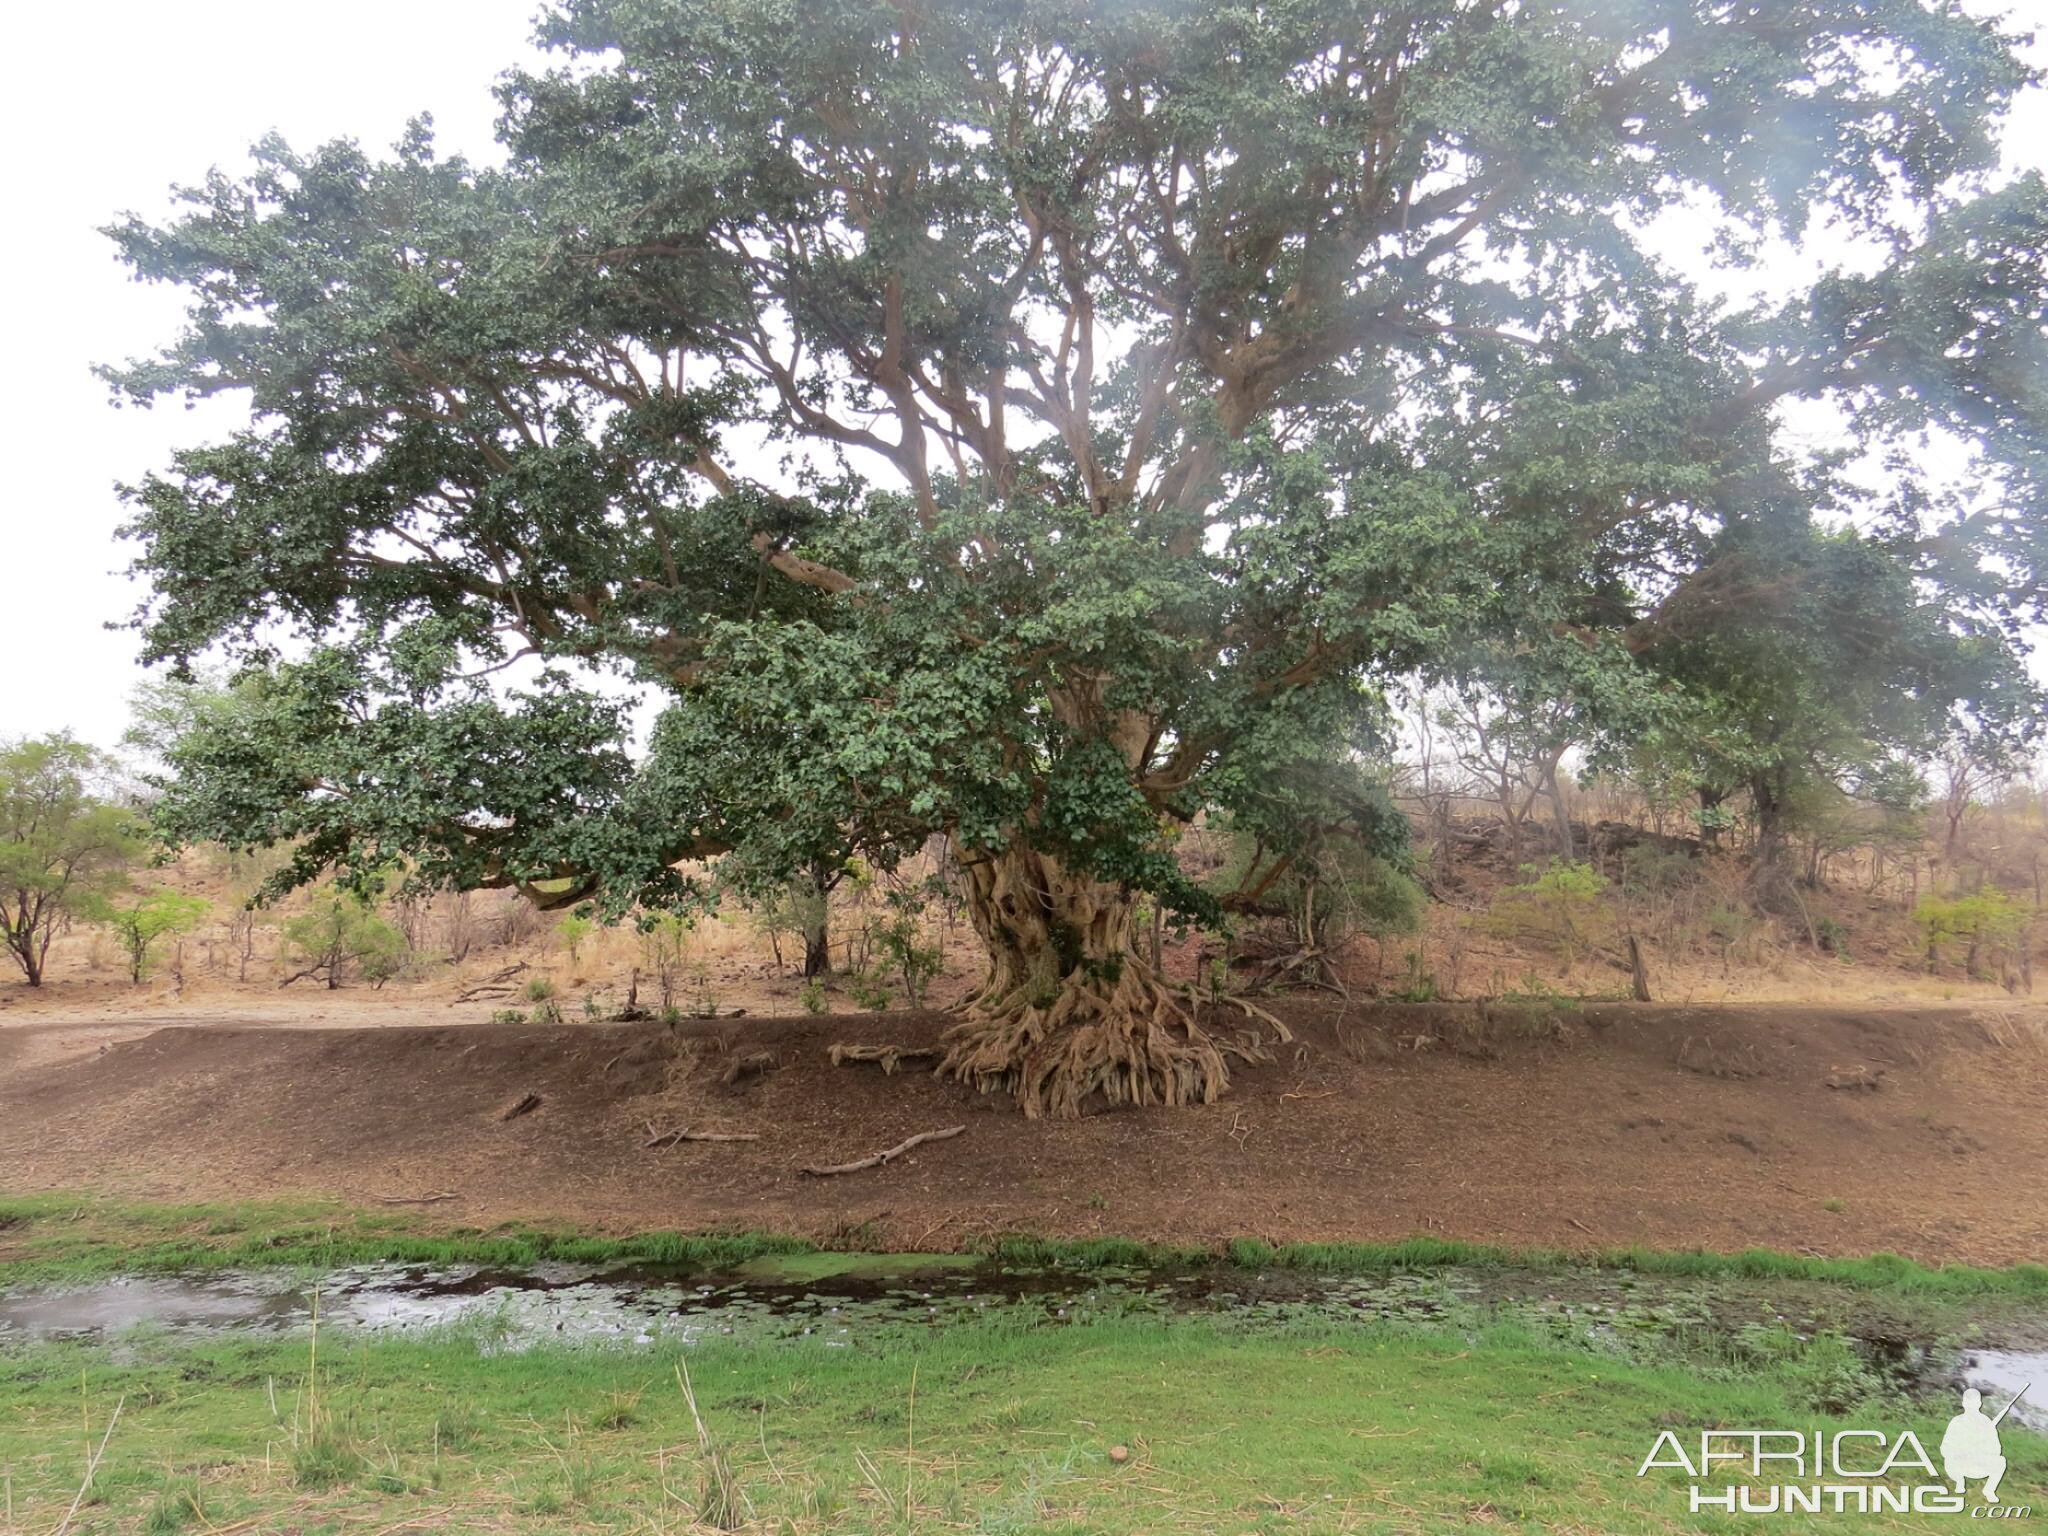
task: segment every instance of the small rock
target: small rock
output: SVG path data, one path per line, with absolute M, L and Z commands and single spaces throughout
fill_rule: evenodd
M 1122 1464 L 1130 1460 L 1130 1452 L 1127 1446 L 1120 1444 L 1112 1446 L 1109 1450 L 1108 1455 L 1112 1463 Z

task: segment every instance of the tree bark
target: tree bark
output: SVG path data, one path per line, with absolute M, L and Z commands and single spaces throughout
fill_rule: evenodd
M 807 925 L 804 930 L 804 944 L 803 975 L 807 980 L 828 974 L 831 969 L 830 940 L 829 930 L 823 921 Z
M 983 989 L 963 1005 L 964 1018 L 946 1034 L 939 1072 L 983 1089 L 1012 1092 L 1027 1117 L 1077 1115 L 1097 1094 L 1110 1105 L 1213 1103 L 1229 1081 L 1226 1059 L 1267 1060 L 1269 1054 L 1250 1038 L 1213 1036 L 1198 1023 L 1193 997 L 1168 985 L 1135 945 L 1133 892 L 1065 868 L 1049 855 L 1014 846 L 995 851 L 957 850 L 970 918 L 990 957 L 990 971 Z
M 843 866 L 843 862 L 814 859 L 806 874 L 816 905 L 814 915 L 807 918 L 803 928 L 804 951 L 803 977 L 812 979 L 829 974 L 831 969 L 829 902 Z

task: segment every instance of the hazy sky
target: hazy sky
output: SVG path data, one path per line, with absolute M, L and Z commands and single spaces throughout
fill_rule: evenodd
M 135 634 L 104 627 L 131 614 L 140 592 L 122 573 L 130 556 L 111 536 L 123 513 L 112 486 L 162 464 L 172 447 L 221 436 L 238 423 L 232 404 L 115 411 L 90 366 L 146 353 L 174 336 L 182 309 L 175 291 L 129 283 L 97 228 L 124 211 L 161 215 L 172 183 L 198 181 L 211 165 L 240 169 L 245 146 L 272 128 L 300 146 L 343 135 L 378 149 L 395 140 L 410 114 L 431 110 L 445 151 L 490 156 L 494 81 L 506 66 L 529 58 L 530 0 L 355 0 L 348 6 L 280 5 L 274 0 L 109 0 L 87 13 L 37 6 L 10 21 L 11 54 L 21 63 L 0 101 L 0 131 L 9 145 L 15 233 L 0 245 L 0 277 L 12 302 L 9 364 L 0 375 L 8 447 L 0 549 L 0 737 L 65 728 L 109 746 L 125 726 L 127 693 L 140 677 Z M 2034 92 L 2020 107 L 2007 139 L 2009 162 L 2048 167 L 2048 93 Z M 1985 11 L 2008 11 L 2004 0 L 1985 0 Z M 2013 15 L 2040 0 L 2014 0 Z
M 375 149 L 395 141 L 410 115 L 431 109 L 446 150 L 488 155 L 497 105 L 489 91 L 500 70 L 530 55 L 531 0 L 353 0 L 346 6 L 251 0 L 113 0 L 86 10 L 28 7 L 7 24 L 16 68 L 0 101 L 0 142 L 8 143 L 14 233 L 0 244 L 0 279 L 12 301 L 0 409 L 7 433 L 0 582 L 0 736 L 67 728 L 109 746 L 125 727 L 127 692 L 139 678 L 136 635 L 103 627 L 132 613 L 140 592 L 123 574 L 131 554 L 111 537 L 123 514 L 112 486 L 162 464 L 172 448 L 230 432 L 241 418 L 230 403 L 115 410 L 91 366 L 147 353 L 175 336 L 183 309 L 175 290 L 130 282 L 98 229 L 126 210 L 152 217 L 169 209 L 168 188 L 199 181 L 212 165 L 241 169 L 246 146 L 273 128 L 298 145 L 348 135 Z

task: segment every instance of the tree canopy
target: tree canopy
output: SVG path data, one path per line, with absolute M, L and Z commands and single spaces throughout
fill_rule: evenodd
M 1548 675 L 1579 677 L 1651 664 L 1705 591 L 1740 603 L 1751 538 L 1803 547 L 1830 518 L 1884 526 L 1877 558 L 2010 664 L 2013 628 L 2048 598 L 2042 481 L 2048 193 L 2038 177 L 1994 178 L 1999 112 L 2030 75 L 1999 25 L 1923 0 L 1588 0 L 1536 4 L 999 0 L 570 0 L 540 18 L 558 67 L 504 80 L 503 166 L 440 158 L 423 121 L 384 159 L 350 144 L 257 146 L 255 171 L 191 188 L 181 217 L 111 231 L 136 274 L 189 292 L 190 326 L 163 355 L 109 372 L 129 399 L 238 391 L 254 424 L 130 489 L 149 657 L 181 664 L 217 645 L 272 670 L 262 700 L 185 740 L 160 817 L 173 836 L 296 844 L 287 879 L 367 878 L 399 857 L 438 883 L 519 886 L 543 904 L 672 905 L 694 894 L 683 861 L 722 856 L 734 881 L 779 884 L 828 849 L 877 858 L 934 833 L 954 840 L 992 968 L 942 1067 L 1040 1110 L 1213 1097 L 1251 1040 L 1205 1030 L 1130 944 L 1137 892 L 1201 917 L 1217 905 L 1171 858 L 1172 825 L 1218 812 L 1280 854 L 1368 803 L 1343 767 L 1382 742 L 1387 681 L 1484 657 L 1553 657 Z M 1741 271 L 1816 228 L 1878 258 L 1744 307 L 1708 300 L 1656 253 L 1652 222 L 1688 210 L 1715 223 L 1719 261 Z M 1795 454 L 1773 412 L 1796 395 L 1834 400 L 1856 448 L 1885 456 L 1887 489 L 1865 490 L 1848 457 Z M 1970 445 L 1982 493 L 1960 501 L 1927 476 L 1913 445 L 1932 429 Z M 624 693 L 666 699 L 644 759 L 628 752 Z
M 127 884 L 127 867 L 146 847 L 145 829 L 132 813 L 95 793 L 95 781 L 106 777 L 110 765 L 94 749 L 65 735 L 0 743 L 0 939 L 29 986 L 41 986 L 49 949 L 59 929 L 72 919 L 97 919 L 110 895 Z

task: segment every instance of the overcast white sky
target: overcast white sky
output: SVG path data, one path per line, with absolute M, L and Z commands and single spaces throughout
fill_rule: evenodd
M 197 181 L 210 166 L 241 167 L 244 146 L 273 128 L 301 146 L 344 135 L 377 149 L 393 142 L 412 113 L 432 111 L 444 151 L 492 155 L 493 81 L 507 65 L 532 57 L 527 34 L 536 0 L 354 0 L 348 7 L 285 5 L 265 0 L 108 0 L 89 11 L 31 7 L 8 23 L 16 70 L 0 103 L 0 131 L 9 153 L 14 232 L 0 247 L 0 278 L 11 301 L 8 366 L 0 370 L 0 419 L 7 433 L 0 553 L 0 737 L 64 729 L 111 746 L 126 723 L 126 695 L 138 679 L 136 636 L 103 627 L 130 615 L 140 594 L 122 573 L 129 556 L 111 537 L 122 511 L 112 486 L 163 463 L 172 447 L 221 436 L 238 422 L 231 404 L 216 401 L 200 412 L 112 410 L 90 366 L 146 353 L 175 335 L 181 311 L 176 293 L 127 282 L 97 229 L 122 211 L 162 214 L 170 185 Z M 2048 167 L 2048 93 L 2035 92 L 2020 106 L 2007 138 L 2009 162 Z M 1984 0 L 1983 10 L 2023 15 L 2037 0 Z

